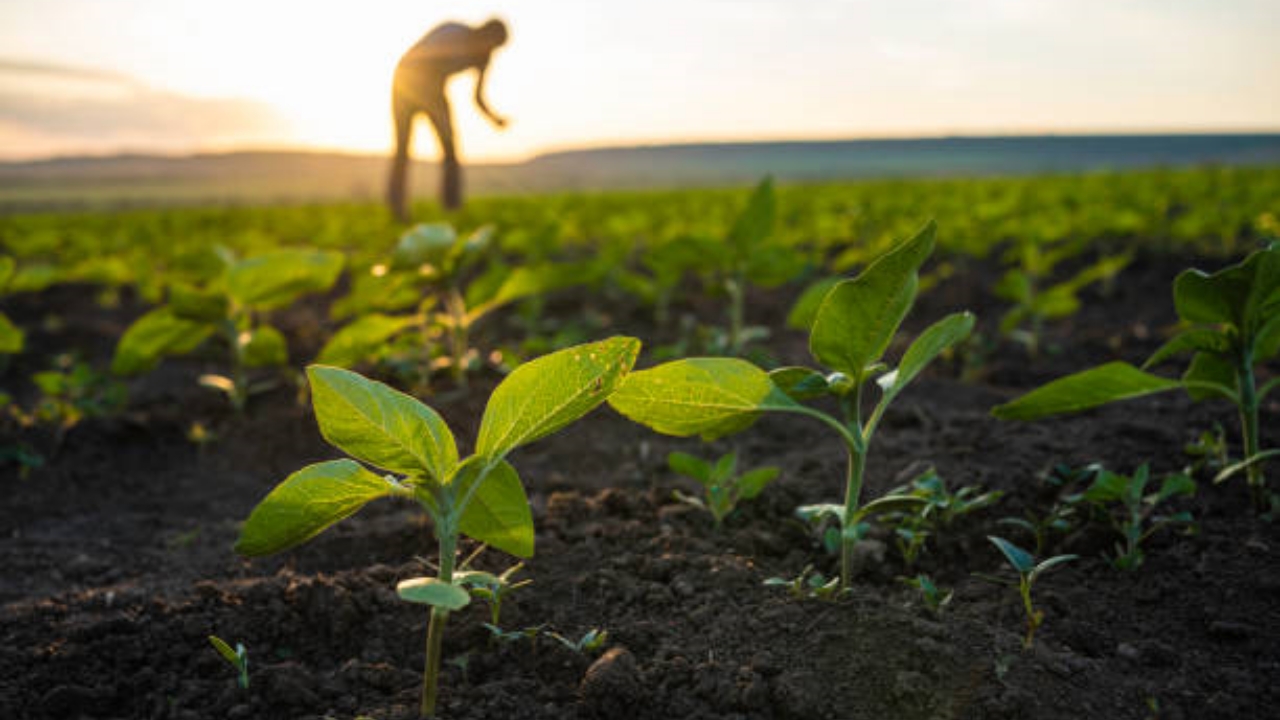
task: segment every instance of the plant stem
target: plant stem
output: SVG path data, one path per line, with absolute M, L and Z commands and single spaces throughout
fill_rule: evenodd
M 1244 459 L 1248 460 L 1259 453 L 1258 411 L 1258 399 L 1252 363 L 1252 348 L 1244 348 L 1237 356 L 1237 372 L 1239 388 L 1239 407 L 1244 446 Z M 1247 479 L 1255 508 L 1260 512 L 1266 512 L 1265 480 L 1262 463 L 1254 463 L 1247 467 Z
M 441 607 L 431 607 L 426 644 L 426 653 L 420 714 L 422 718 L 434 717 L 438 694 L 438 678 L 441 661 L 444 630 L 449 612 Z M 438 535 L 440 550 L 438 579 L 444 582 L 451 582 L 454 568 L 457 534 L 448 528 L 442 528 Z
M 842 519 L 841 554 L 841 570 L 840 585 L 842 590 L 849 588 L 853 571 L 853 552 L 857 541 L 853 529 L 848 525 L 852 522 L 859 505 L 865 462 L 865 453 L 850 446 L 848 450 L 848 473 L 846 485 L 846 494 Z
M 742 332 L 744 320 L 744 303 L 743 282 L 739 276 L 725 280 L 725 286 L 729 299 L 729 323 L 727 343 L 731 354 L 736 355 L 741 354 Z

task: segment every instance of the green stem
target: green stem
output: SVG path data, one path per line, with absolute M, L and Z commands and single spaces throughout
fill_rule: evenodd
M 850 446 L 848 450 L 848 471 L 842 524 L 841 551 L 841 570 L 840 585 L 842 590 L 850 588 L 853 571 L 853 555 L 857 540 L 850 524 L 858 510 L 865 466 L 865 453 Z
M 1258 408 L 1259 402 L 1253 370 L 1251 348 L 1244 348 L 1237 357 L 1237 372 L 1239 388 L 1239 408 L 1244 447 L 1244 458 L 1248 460 L 1259 453 Z M 1247 467 L 1247 479 L 1255 507 L 1260 513 L 1266 510 L 1265 480 L 1262 463 L 1254 463 Z
M 243 348 L 239 340 L 240 333 L 235 322 L 227 319 L 223 324 L 223 332 L 231 351 L 232 390 L 230 397 L 234 410 L 238 414 L 242 413 L 247 404 L 248 394 L 248 383 L 244 365 Z
M 729 315 L 728 344 L 730 353 L 734 355 L 741 353 L 742 331 L 744 320 L 744 300 L 743 285 L 740 277 L 735 277 L 726 280 L 725 285 L 729 298 Z
M 431 607 L 426 644 L 426 658 L 423 677 L 423 687 L 420 711 L 420 718 L 430 718 L 434 716 L 438 695 L 438 677 L 442 654 L 442 644 L 445 626 L 449 611 L 440 607 Z M 449 528 L 441 528 L 439 534 L 440 556 L 438 579 L 444 582 L 452 582 L 454 567 L 457 535 Z

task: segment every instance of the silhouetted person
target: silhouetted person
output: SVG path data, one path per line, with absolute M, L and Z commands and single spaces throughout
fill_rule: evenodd
M 493 18 L 478 28 L 452 22 L 444 23 L 430 31 L 402 56 L 395 71 L 393 85 L 393 113 L 396 136 L 396 146 L 389 186 L 389 201 L 393 212 L 403 221 L 408 221 L 406 185 L 413 120 L 418 113 L 425 113 L 433 125 L 441 147 L 443 170 L 441 200 L 445 209 L 455 209 L 462 204 L 461 171 L 458 159 L 450 108 L 445 90 L 449 76 L 474 68 L 478 71 L 474 96 L 477 107 L 499 128 L 506 126 L 506 120 L 491 111 L 484 98 L 485 75 L 492 53 L 507 41 L 508 35 L 505 23 Z

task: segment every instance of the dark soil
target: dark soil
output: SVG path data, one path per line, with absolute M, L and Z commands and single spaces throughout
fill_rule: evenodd
M 998 533 L 1027 546 L 1031 539 L 996 519 L 1047 511 L 1055 494 L 1040 478 L 1054 464 L 1099 462 L 1125 473 L 1148 461 L 1159 476 L 1188 463 L 1182 447 L 1216 422 L 1237 433 L 1231 409 L 1170 394 L 1038 424 L 992 420 L 988 408 L 1048 379 L 1111 359 L 1142 360 L 1174 321 L 1167 288 L 1185 259 L 1139 259 L 1106 297 L 1091 293 L 1081 314 L 1052 328 L 1039 358 L 1003 344 L 962 383 L 960 361 L 939 364 L 889 411 L 870 454 L 867 497 L 875 497 L 930 462 L 953 489 L 972 484 L 1006 493 L 1002 500 L 933 538 L 914 569 L 906 567 L 883 528 L 865 544 L 853 593 L 835 602 L 794 598 L 764 579 L 795 576 L 808 565 L 830 575 L 837 561 L 792 514 L 799 504 L 841 499 L 844 456 L 836 437 L 806 419 L 771 418 L 710 448 L 654 435 L 606 409 L 512 457 L 528 488 L 538 532 L 537 553 L 520 575 L 534 580 L 503 607 L 505 628 L 539 626 L 575 640 L 593 627 L 608 631 L 605 653 L 576 653 L 550 637 L 495 644 L 481 626 L 488 610 L 479 602 L 449 618 L 441 718 L 1274 718 L 1280 695 L 1280 526 L 1255 515 L 1242 480 L 1213 486 L 1203 473 L 1196 497 L 1175 504 L 1195 514 L 1198 534 L 1163 530 L 1147 541 L 1148 561 L 1134 572 L 1117 571 L 1106 559 L 1116 538 L 1106 523 L 1090 522 L 1051 540 L 1049 550 L 1082 556 L 1042 577 L 1034 592 L 1047 617 L 1032 649 L 1023 650 L 1024 614 L 1015 590 L 975 576 L 1002 573 L 1003 561 L 985 536 Z M 2 444 L 24 441 L 49 456 L 44 466 L 23 474 L 12 464 L 0 467 L 0 718 L 410 718 L 416 715 L 427 613 L 395 597 L 396 580 L 422 574 L 435 548 L 423 515 L 410 505 L 378 501 L 294 552 L 250 562 L 231 553 L 239 523 L 274 484 L 304 464 L 340 455 L 319 438 L 311 412 L 288 386 L 256 399 L 242 418 L 194 380 L 217 363 L 213 356 L 171 362 L 132 384 L 128 411 L 71 429 L 55 455 L 42 430 L 8 428 Z M 128 299 L 116 310 L 98 307 L 91 288 L 64 287 L 8 300 L 4 311 L 31 331 L 30 348 L 2 377 L 22 399 L 31 394 L 20 380 L 45 365 L 49 354 L 74 348 L 104 367 L 118 332 L 146 308 Z M 673 448 L 704 455 L 736 448 L 746 466 L 778 465 L 783 477 L 716 530 L 708 516 L 671 499 L 673 489 L 694 490 L 665 467 Z M 973 308 L 990 339 L 1002 308 L 987 292 L 994 270 L 975 264 L 924 294 L 906 329 L 913 333 L 950 310 Z M 789 291 L 757 294 L 750 317 L 775 329 L 769 347 L 780 362 L 807 362 L 804 335 L 781 329 Z M 492 378 L 465 396 L 429 398 L 462 438 L 472 437 Z M 281 318 L 299 358 L 312 354 L 323 309 L 316 303 Z M 249 648 L 251 687 L 245 692 L 205 638 L 212 633 Z M 956 595 L 940 617 L 927 612 L 915 590 L 897 579 L 923 571 Z M 1280 446 L 1280 406 L 1265 407 L 1264 446 Z M 186 438 L 194 420 L 212 428 L 217 440 L 201 449 Z M 499 570 L 513 561 L 492 550 L 475 562 Z M 651 336 L 644 324 L 618 322 L 614 332 Z

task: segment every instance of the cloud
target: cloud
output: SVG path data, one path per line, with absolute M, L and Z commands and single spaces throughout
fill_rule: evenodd
M 240 145 L 287 143 L 292 129 L 279 113 L 265 103 L 241 98 L 204 98 L 153 88 L 131 77 L 114 72 L 21 59 L 0 59 L 0 155 L 9 158 L 35 157 L 56 153 L 106 153 L 133 150 L 182 152 Z

